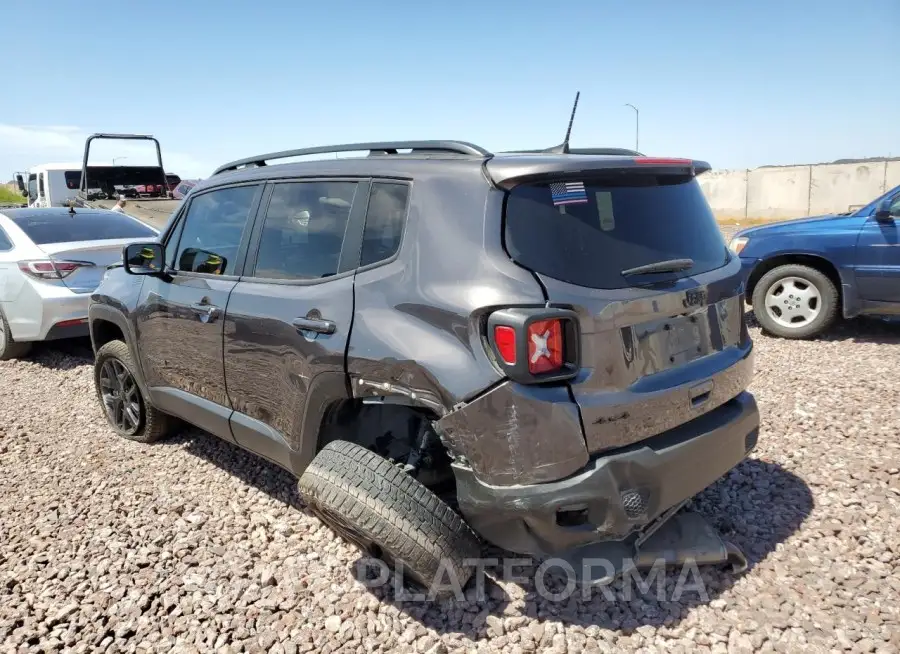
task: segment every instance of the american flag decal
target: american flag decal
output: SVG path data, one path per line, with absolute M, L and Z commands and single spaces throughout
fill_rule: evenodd
M 588 201 L 585 189 L 583 182 L 560 182 L 550 184 L 550 188 L 553 205 L 556 206 L 574 204 L 587 203 Z

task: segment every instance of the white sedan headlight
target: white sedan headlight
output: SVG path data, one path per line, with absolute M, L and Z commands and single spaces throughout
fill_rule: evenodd
M 747 244 L 749 239 L 746 237 L 737 237 L 733 238 L 729 244 L 729 249 L 736 255 L 740 255 L 741 251 L 744 249 Z

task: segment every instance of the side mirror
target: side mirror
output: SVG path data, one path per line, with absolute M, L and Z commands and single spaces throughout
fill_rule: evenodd
M 16 175 L 15 178 L 18 190 L 23 195 L 27 196 L 27 190 L 22 175 Z
M 165 265 L 165 249 L 163 245 L 158 243 L 134 243 L 126 246 L 123 250 L 123 262 L 126 273 L 136 275 L 159 275 L 163 273 Z
M 892 211 L 892 205 L 899 199 L 895 196 L 885 198 L 878 204 L 875 210 L 874 216 L 877 220 L 886 221 L 891 221 L 896 217 Z

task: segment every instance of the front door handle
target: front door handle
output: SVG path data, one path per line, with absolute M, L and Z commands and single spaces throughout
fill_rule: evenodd
M 191 309 L 198 314 L 199 319 L 203 322 L 209 322 L 215 319 L 220 313 L 220 308 L 207 303 L 202 302 L 198 303 L 194 303 L 191 305 Z
M 299 331 L 309 331 L 324 334 L 333 334 L 336 330 L 336 325 L 333 321 L 322 319 L 313 319 L 312 318 L 297 318 L 292 321 L 292 325 Z

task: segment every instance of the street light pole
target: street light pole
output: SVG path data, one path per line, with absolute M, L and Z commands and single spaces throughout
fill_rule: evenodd
M 119 157 L 113 157 L 112 160 L 112 165 L 114 166 L 116 165 L 116 161 L 117 159 L 121 159 L 128 158 L 127 156 L 121 156 Z
M 635 117 L 636 122 L 635 131 L 635 150 L 639 152 L 639 112 L 638 108 L 633 105 L 627 102 L 624 106 L 631 107 L 635 112 Z

